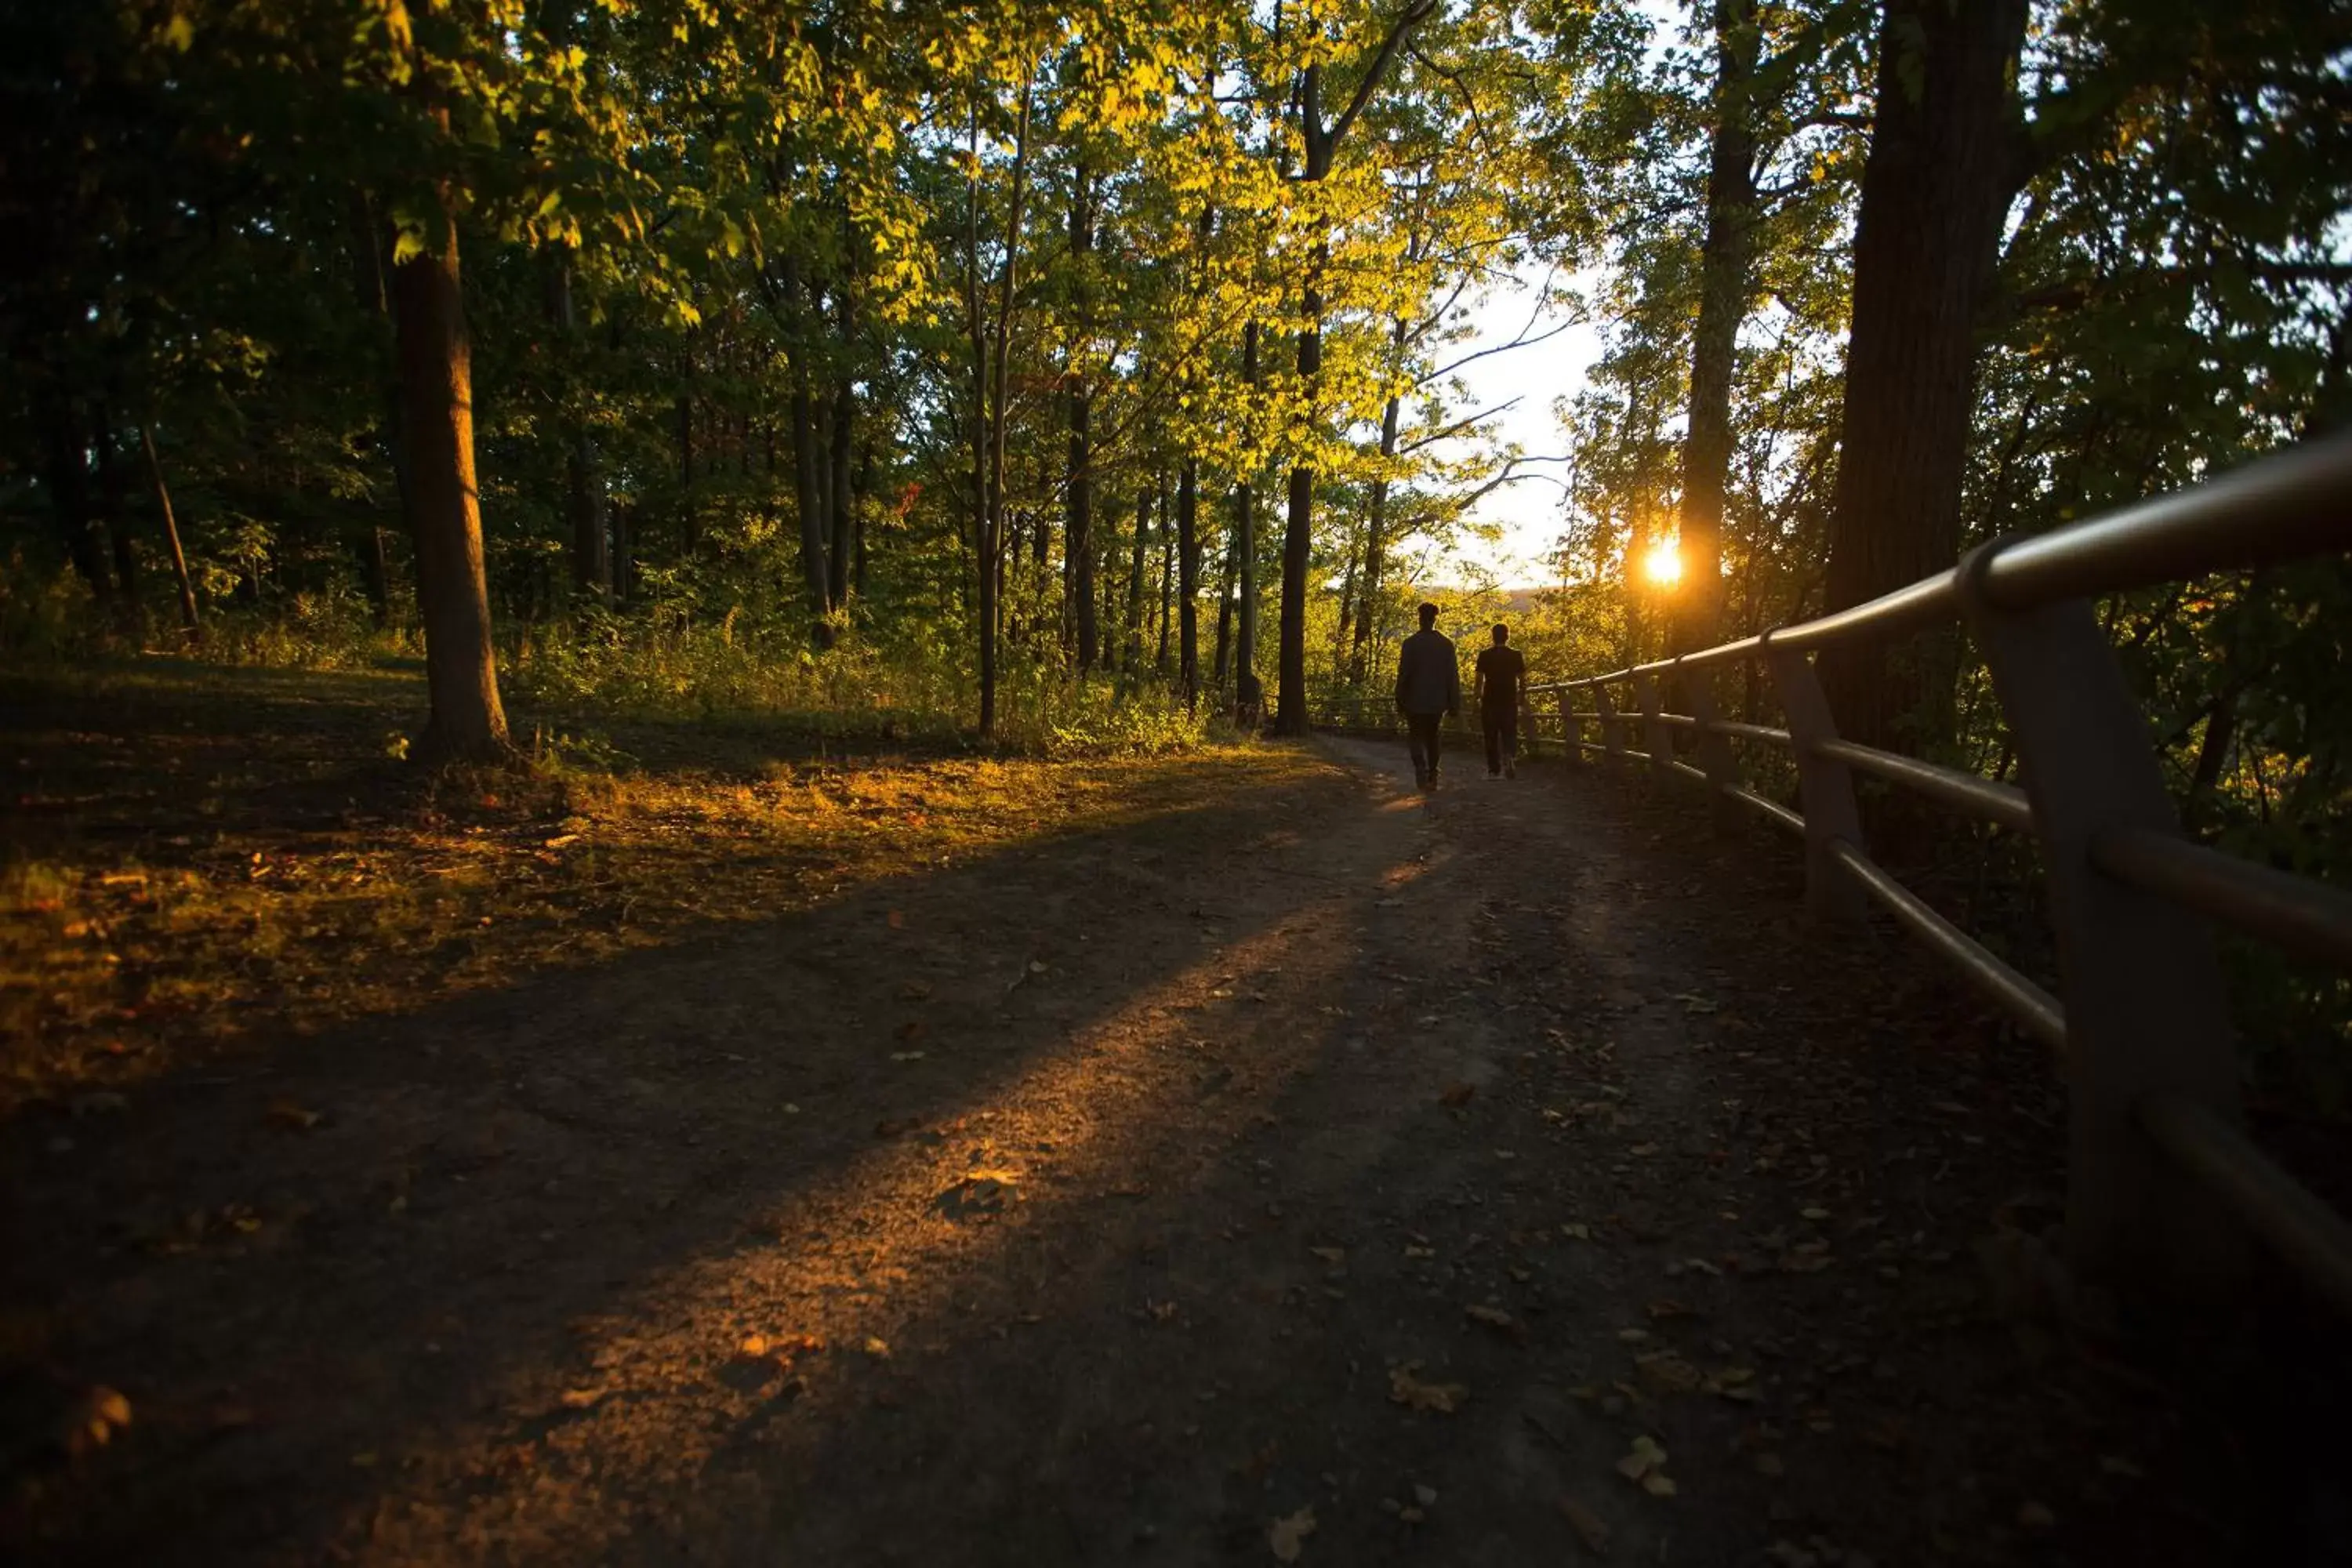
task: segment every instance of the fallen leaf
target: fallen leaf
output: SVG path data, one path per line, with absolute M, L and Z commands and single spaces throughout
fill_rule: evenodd
M 583 1410 L 592 1408 L 604 1397 L 605 1391 L 601 1388 L 582 1388 L 564 1391 L 561 1395 L 560 1402 L 563 1408 Z
M 1475 1321 L 1496 1328 L 1507 1330 L 1517 1327 L 1517 1321 L 1508 1311 L 1489 1306 L 1473 1304 L 1465 1306 L 1465 1314 Z
M 1391 1401 L 1415 1410 L 1452 1414 L 1466 1400 L 1469 1392 L 1465 1385 L 1454 1384 L 1432 1384 L 1422 1381 L 1416 1374 L 1421 1363 L 1412 1363 L 1391 1370 Z
M 1310 1254 L 1335 1267 L 1344 1264 L 1346 1257 L 1346 1249 L 1339 1247 L 1309 1247 Z
M 1631 1451 L 1615 1464 L 1617 1471 L 1630 1480 L 1641 1483 L 1649 1476 L 1661 1470 L 1668 1457 L 1666 1452 L 1650 1436 L 1643 1435 L 1635 1438 Z
M 304 1108 L 289 1100 L 280 1099 L 270 1102 L 266 1114 L 270 1124 L 294 1131 L 309 1131 L 320 1125 L 324 1120 L 323 1113 Z
M 1597 1556 L 1607 1555 L 1610 1532 L 1607 1525 L 1597 1514 L 1574 1500 L 1563 1498 L 1559 1502 L 1559 1509 L 1586 1549 Z
M 889 929 L 896 930 L 904 929 L 906 921 L 903 910 L 893 908 L 887 912 L 886 922 Z
M 76 1454 L 108 1444 L 115 1431 L 131 1424 L 131 1409 L 126 1397 L 113 1388 L 103 1384 L 93 1386 L 77 1405 L 67 1436 L 67 1447 Z
M 1276 1559 L 1286 1563 L 1297 1563 L 1302 1552 L 1304 1539 L 1314 1532 L 1318 1522 L 1310 1504 L 1291 1515 L 1274 1521 L 1268 1533 L 1269 1545 Z
M 1439 1103 L 1444 1106 L 1456 1108 L 1467 1104 L 1475 1095 L 1475 1085 L 1465 1081 L 1454 1083 L 1443 1091 L 1439 1098 Z
M 870 1357 L 879 1360 L 889 1359 L 891 1352 L 890 1348 L 887 1342 L 877 1337 L 868 1336 L 864 1342 L 863 1349 L 865 1353 Z

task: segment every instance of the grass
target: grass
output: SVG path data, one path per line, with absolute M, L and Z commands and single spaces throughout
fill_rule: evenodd
M 840 736 L 782 720 L 614 723 L 587 737 L 536 726 L 543 764 L 531 774 L 429 773 L 396 760 L 401 734 L 422 710 L 421 682 L 411 670 L 302 672 L 150 660 L 0 685 L 8 723 L 0 737 L 15 804 L 0 839 L 0 1116 L 33 1098 L 69 1100 L 201 1060 L 237 1042 L 310 1033 L 805 907 L 884 878 L 918 875 L 1027 842 L 1211 807 L 1254 787 L 1299 783 L 1327 770 L 1303 750 L 1227 742 L 1145 756 L 977 757 L 866 740 L 846 752 Z

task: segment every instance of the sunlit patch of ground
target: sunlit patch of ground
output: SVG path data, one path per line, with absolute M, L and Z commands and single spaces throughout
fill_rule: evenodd
M 0 1115 L 31 1096 L 100 1096 L 239 1038 L 310 1031 L 677 940 L 698 928 L 802 910 L 877 879 L 944 868 L 1009 845 L 1193 809 L 1247 784 L 1294 779 L 1320 765 L 1297 751 L 1232 744 L 1170 757 L 1061 762 L 932 756 L 829 756 L 807 736 L 734 732 L 687 761 L 646 767 L 592 745 L 557 752 L 537 776 L 422 774 L 393 755 L 421 696 L 413 676 L 276 675 L 178 666 L 10 688 L 0 749 L 10 805 L 0 835 Z

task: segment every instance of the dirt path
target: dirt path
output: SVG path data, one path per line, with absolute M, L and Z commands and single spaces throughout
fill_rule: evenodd
M 121 1388 L 135 1422 L 72 1466 L 24 1447 L 0 1542 L 36 1560 L 142 1562 L 1268 1563 L 1823 1563 L 2233 1560 L 2219 1504 L 2242 1480 L 2161 1386 L 2049 1346 L 2025 1313 L 1991 1311 L 1975 1244 L 2004 1218 L 2031 1230 L 2053 1218 L 2056 1097 L 2044 1063 L 1984 1027 L 1897 950 L 1866 943 L 1841 961 L 1804 932 L 1786 849 L 1680 842 L 1688 818 L 1650 814 L 1620 786 L 1554 766 L 1413 798 L 1391 749 L 1335 742 L 1328 775 L 1205 813 L 1042 844 L 740 932 L 463 1002 L 246 1075 L 183 1082 L 115 1122 L 62 1181 L 26 1125 L 0 1132 L 16 1287 L 71 1324 L 52 1359 L 55 1386 Z M 159 1251 L 121 1238 L 183 1212 L 230 1216 L 226 1233 Z M 2010 1237 L 1990 1277 L 2031 1293 L 2031 1247 Z M 324 1113 L 307 1131 L 267 1125 L 277 1101 Z

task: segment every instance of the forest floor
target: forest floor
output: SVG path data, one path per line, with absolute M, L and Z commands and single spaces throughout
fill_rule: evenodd
M 1786 846 L 1715 842 L 1619 784 L 1550 763 L 1492 784 L 1458 758 L 1436 797 L 1411 794 L 1396 748 L 1346 741 L 1090 764 L 777 754 L 777 735 L 636 736 L 626 777 L 421 788 L 363 744 L 413 686 L 289 676 L 231 694 L 193 678 L 105 705 L 21 689 L 11 708 L 10 1097 L 1 1111 L 0 1555 L 41 1562 L 1824 1563 L 2239 1562 L 2258 1462 L 2231 1413 L 2119 1342 L 2073 1340 L 2043 1318 L 2037 1233 L 2054 1220 L 2063 1110 L 2045 1057 L 1985 1022 L 1900 945 L 1810 932 Z

